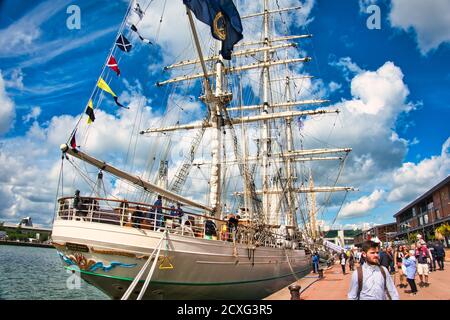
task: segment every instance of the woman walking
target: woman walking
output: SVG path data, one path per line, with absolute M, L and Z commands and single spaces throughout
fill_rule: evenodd
M 416 295 L 417 291 L 417 287 L 415 281 L 415 276 L 417 268 L 416 266 L 415 251 L 416 250 L 410 250 L 406 255 L 404 258 L 403 262 L 406 268 L 406 270 L 407 280 L 411 288 L 411 295 Z
M 399 275 L 399 280 L 400 282 L 399 287 L 401 288 L 405 288 L 407 287 L 407 283 L 405 274 L 403 270 L 404 249 L 404 247 L 403 246 L 399 246 L 396 251 L 394 259 L 395 259 L 395 264 L 397 268 Z

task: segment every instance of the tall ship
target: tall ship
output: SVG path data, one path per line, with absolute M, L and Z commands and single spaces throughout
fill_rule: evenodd
M 337 186 L 338 178 L 350 148 L 306 148 L 308 136 L 302 134 L 302 127 L 310 120 L 319 121 L 340 111 L 327 107 L 327 100 L 301 96 L 302 82 L 312 82 L 302 65 L 311 61 L 300 48 L 303 40 L 312 34 L 289 35 L 285 20 L 301 10 L 301 6 L 282 8 L 277 1 L 261 0 L 257 6 L 255 1 L 207 0 L 170 0 L 170 6 L 178 6 L 191 36 L 188 47 L 179 55 L 182 61 L 170 60 L 156 85 L 161 101 L 166 105 L 165 113 L 156 120 L 144 123 L 142 114 L 148 111 L 145 98 L 128 105 L 116 95 L 117 77 L 135 50 L 158 46 L 158 38 L 146 30 L 160 31 L 159 25 L 169 13 L 164 0 L 131 1 L 94 89 L 78 122 L 61 148 L 62 154 L 60 178 L 52 235 L 52 240 L 66 269 L 78 272 L 82 278 L 114 299 L 262 299 L 311 272 L 311 254 L 321 243 L 317 224 L 316 195 L 351 191 L 351 187 Z M 95 119 L 95 113 L 108 100 L 132 120 L 127 153 L 120 155 L 105 155 L 110 161 L 89 152 L 97 124 L 107 118 Z M 327 163 L 321 168 L 330 168 L 333 184 L 319 186 L 318 182 L 326 180 L 314 175 L 313 163 Z M 143 161 L 136 161 L 136 154 L 144 154 Z M 251 7 L 259 11 L 245 13 Z

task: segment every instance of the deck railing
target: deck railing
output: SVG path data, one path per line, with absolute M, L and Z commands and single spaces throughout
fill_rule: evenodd
M 94 223 L 100 223 L 116 225 L 127 228 L 133 228 L 163 232 L 167 230 L 171 234 L 221 241 L 228 241 L 251 245 L 256 245 L 268 247 L 288 247 L 285 237 L 276 233 L 259 230 L 250 225 L 250 221 L 240 220 L 237 230 L 229 230 L 228 221 L 204 215 L 184 211 L 180 212 L 177 208 L 158 207 L 143 203 L 112 199 L 88 197 L 81 197 L 79 208 L 74 208 L 74 197 L 65 197 L 58 199 L 59 208 L 56 220 L 75 220 Z M 211 229 L 206 227 L 206 220 L 214 222 L 215 228 Z M 293 246 L 291 241 L 288 246 Z

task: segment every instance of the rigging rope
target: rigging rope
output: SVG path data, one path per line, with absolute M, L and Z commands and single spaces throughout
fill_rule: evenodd
M 158 42 L 159 38 L 160 31 L 163 20 L 163 17 L 165 12 L 167 0 L 165 0 L 164 3 L 162 12 L 159 23 L 156 34 L 156 42 Z
M 57 209 L 59 210 L 59 208 L 57 208 L 59 192 L 59 188 L 61 185 L 61 195 L 65 194 L 64 193 L 63 190 L 64 186 L 63 182 L 64 156 L 65 158 L 64 152 L 61 156 L 61 162 L 60 173 L 58 178 L 58 182 L 56 192 L 55 204 L 54 208 L 54 212 L 53 221 L 54 221 L 56 217 Z
M 84 111 L 87 107 L 89 102 L 92 98 L 94 96 L 95 92 L 97 89 L 97 84 L 98 80 L 102 77 L 106 68 L 109 58 L 113 53 L 113 52 L 116 47 L 115 40 L 102 66 L 102 68 L 100 74 L 90 95 L 88 101 L 85 106 Z M 125 26 L 126 20 L 131 9 L 132 5 L 132 1 L 130 1 L 128 5 L 127 10 L 123 19 L 120 26 L 115 38 L 113 39 L 117 39 L 122 32 Z M 78 127 L 84 115 L 84 112 L 82 112 L 78 120 L 72 133 L 68 138 L 66 142 L 67 145 L 71 139 L 73 134 L 75 134 L 75 131 Z

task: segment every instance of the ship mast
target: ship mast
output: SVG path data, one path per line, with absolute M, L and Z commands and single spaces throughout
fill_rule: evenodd
M 231 95 L 223 93 L 223 60 L 221 56 L 217 59 L 215 74 L 215 95 L 212 94 L 211 86 L 209 81 L 208 74 L 199 41 L 194 21 L 190 10 L 186 7 L 187 12 L 196 47 L 202 67 L 204 79 L 205 95 L 202 100 L 208 105 L 210 120 L 209 122 L 213 131 L 211 143 L 211 156 L 210 187 L 209 204 L 213 210 L 213 215 L 218 219 L 221 215 L 221 165 L 222 139 L 221 135 L 222 119 L 222 110 L 225 103 L 231 100 Z
M 290 156 L 287 159 L 287 168 L 286 172 L 287 174 L 287 178 L 288 198 L 287 196 L 288 203 L 288 207 L 289 213 L 287 221 L 287 225 L 297 227 L 296 214 L 295 200 L 293 190 L 293 181 L 294 177 L 293 172 L 293 160 Z M 285 118 L 286 125 L 286 129 L 287 149 L 288 153 L 294 152 L 294 146 L 292 130 L 292 117 Z M 291 102 L 290 78 L 287 75 L 286 79 L 286 83 L 287 103 Z
M 263 215 L 268 223 L 270 208 L 268 191 L 269 187 L 268 167 L 269 165 L 269 153 L 271 141 L 269 137 L 270 133 L 269 120 L 264 120 L 262 126 L 261 134 L 262 152 L 262 188 L 263 192 L 262 196 L 263 210 Z M 270 88 L 269 67 L 269 52 L 264 50 L 263 83 L 263 108 L 261 112 L 262 115 L 269 113 L 269 92 Z M 264 0 L 264 47 L 269 47 L 269 23 L 268 0 Z
M 321 115 L 339 113 L 339 110 L 321 109 L 294 109 L 298 107 L 308 105 L 318 105 L 328 102 L 328 100 L 307 100 L 293 101 L 289 91 L 288 101 L 275 103 L 271 97 L 271 88 L 270 69 L 276 66 L 310 62 L 311 58 L 271 59 L 273 53 L 281 49 L 287 50 L 297 46 L 291 43 L 273 44 L 290 40 L 308 38 L 313 35 L 299 35 L 271 38 L 270 15 L 280 10 L 269 11 L 269 0 L 263 0 L 263 12 L 250 15 L 244 18 L 263 16 L 263 30 L 261 40 L 235 45 L 243 50 L 233 52 L 232 56 L 238 58 L 260 53 L 264 58 L 256 62 L 238 66 L 225 66 L 220 55 L 214 55 L 204 58 L 201 49 L 191 12 L 187 9 L 188 16 L 199 58 L 175 63 L 164 68 L 165 70 L 181 68 L 185 66 L 201 64 L 203 73 L 182 75 L 156 83 L 160 86 L 202 78 L 206 95 L 199 98 L 208 106 L 208 117 L 202 122 L 194 122 L 163 127 L 151 128 L 141 131 L 141 134 L 164 133 L 185 130 L 212 128 L 211 148 L 209 205 L 214 215 L 219 218 L 222 210 L 221 191 L 222 167 L 237 164 L 244 181 L 243 192 L 233 192 L 234 195 L 244 196 L 244 206 L 247 211 L 251 207 L 250 216 L 258 219 L 259 223 L 273 223 L 272 215 L 278 211 L 277 205 L 273 206 L 271 202 L 281 204 L 280 200 L 287 191 L 288 195 L 283 202 L 289 207 L 285 222 L 292 228 L 298 227 L 296 219 L 296 193 L 331 192 L 355 190 L 350 187 L 295 187 L 295 162 L 323 160 L 342 160 L 342 157 L 317 157 L 317 155 L 332 153 L 349 153 L 351 148 L 295 150 L 292 128 L 292 120 L 296 117 Z M 238 107 L 227 107 L 233 96 L 227 90 L 225 76 L 255 69 L 262 70 L 262 95 L 258 105 L 242 105 L 242 100 Z M 284 119 L 286 130 L 287 152 L 272 153 L 271 123 L 278 119 Z M 245 128 L 246 124 L 256 122 L 261 123 L 258 152 L 257 156 L 249 156 Z M 235 160 L 223 158 L 223 146 L 222 129 L 225 125 L 230 127 L 234 143 Z M 271 183 L 271 165 L 280 162 L 287 164 L 284 172 L 287 176 L 287 182 L 284 186 L 278 181 Z M 247 168 L 251 161 L 261 164 L 260 181 L 261 190 L 256 190 L 254 178 Z M 242 126 L 241 136 L 243 141 L 243 160 L 234 129 L 235 125 Z M 204 61 L 216 61 L 214 69 L 207 70 Z M 229 117 L 230 111 L 240 111 L 240 117 Z M 260 110 L 260 114 L 246 115 L 244 111 Z M 287 86 L 298 77 L 286 77 Z M 215 82 L 214 94 L 210 82 L 211 77 Z M 282 9 L 282 11 L 295 10 L 300 7 Z M 259 45 L 255 48 L 245 49 L 248 45 Z M 310 75 L 299 78 L 311 78 Z M 190 163 L 194 163 L 192 156 Z
M 310 215 L 310 220 L 311 236 L 313 240 L 315 240 L 317 236 L 316 217 L 316 197 L 315 192 L 311 192 L 310 195 L 310 211 L 309 217 Z M 310 168 L 309 175 L 309 185 L 310 189 L 314 189 L 314 183 L 311 170 Z

